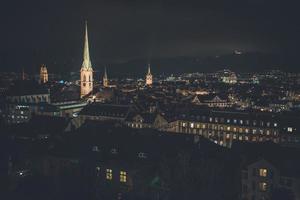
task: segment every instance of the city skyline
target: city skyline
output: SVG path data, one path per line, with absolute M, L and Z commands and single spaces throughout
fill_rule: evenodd
M 272 63 L 262 63 L 262 67 L 268 68 L 273 67 L 293 71 L 299 71 L 298 66 L 299 61 L 296 56 L 296 45 L 299 40 L 296 28 L 296 13 L 290 11 L 292 5 L 281 5 L 279 1 L 256 1 L 241 3 L 231 1 L 215 5 L 214 3 L 192 1 L 186 4 L 182 2 L 154 1 L 150 3 L 140 3 L 132 1 L 127 2 L 104 2 L 106 1 L 82 3 L 74 1 L 71 8 L 66 2 L 62 2 L 58 8 L 54 2 L 42 3 L 31 1 L 25 4 L 19 2 L 19 6 L 13 2 L 5 4 L 4 8 L 8 8 L 1 13 L 4 25 L 11 32 L 1 32 L 2 43 L 0 65 L 2 71 L 16 71 L 24 68 L 28 71 L 34 71 L 43 62 L 55 72 L 75 71 L 80 60 L 82 41 L 82 27 L 86 19 L 90 23 L 90 35 L 93 61 L 96 68 L 100 68 L 105 65 L 111 65 L 122 64 L 136 60 L 145 60 L 145 64 L 158 59 L 174 58 L 182 56 L 200 58 L 208 56 L 221 56 L 225 54 L 232 54 L 235 50 L 243 52 L 260 52 L 268 55 L 276 61 Z M 195 71 L 205 71 L 206 65 L 195 65 L 190 68 Z M 28 11 L 32 15 L 24 15 Z M 117 66 L 112 70 L 117 72 Z M 252 10 L 256 11 L 252 17 Z M 248 68 L 241 65 L 241 69 Z M 13 9 L 8 13 L 9 8 Z M 175 70 L 179 67 L 175 66 Z
M 1 3 L 0 19 L 3 29 L 0 33 L 0 139 L 1 152 L 0 185 L 4 190 L 0 199 L 61 200 L 70 199 L 77 200 L 197 200 L 201 199 L 216 200 L 300 200 L 300 73 L 298 53 L 300 15 L 297 6 L 280 0 L 229 0 L 225 1 L 211 0 L 156 0 L 146 1 L 130 0 L 64 1 L 12 0 Z

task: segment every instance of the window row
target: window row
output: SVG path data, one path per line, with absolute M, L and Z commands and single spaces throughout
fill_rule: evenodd
M 126 171 L 119 171 L 118 175 L 119 179 L 120 182 L 122 183 L 126 183 L 127 181 L 127 175 L 128 175 Z M 108 169 L 105 170 L 105 176 L 106 180 L 110 180 L 109 181 L 113 180 L 113 170 L 108 168 Z M 101 170 L 100 167 L 96 167 L 96 176 L 100 176 L 101 175 L 100 170 Z

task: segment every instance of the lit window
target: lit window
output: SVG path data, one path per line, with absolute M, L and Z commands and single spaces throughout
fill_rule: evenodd
M 237 120 L 236 119 L 232 120 L 235 122 L 233 123 L 237 123 Z
M 292 132 L 293 130 L 293 128 L 292 127 L 288 127 L 287 130 L 288 132 Z
M 245 131 L 247 133 L 249 133 L 249 129 L 246 128 Z
M 182 125 L 184 127 L 186 127 L 186 123 L 183 122 Z
M 230 123 L 230 119 L 227 119 L 227 123 Z
M 267 190 L 267 183 L 265 182 L 261 182 L 260 181 L 259 186 L 260 191 L 264 191 L 263 192 Z
M 194 128 L 194 123 L 190 123 L 190 127 L 193 128 Z
M 212 118 L 210 116 L 209 121 L 212 122 Z
M 277 127 L 277 123 L 274 123 L 274 127 Z
M 243 124 L 243 120 L 240 120 L 240 124 Z
M 230 131 L 230 127 L 228 125 L 227 130 Z
M 120 171 L 120 182 L 125 183 L 127 182 L 127 172 L 123 171 Z
M 204 128 L 206 127 L 204 123 L 202 126 L 203 129 L 206 129 Z
M 106 179 L 108 180 L 112 180 L 112 169 L 106 169 Z
M 262 168 L 260 169 L 259 170 L 259 175 L 262 177 L 266 177 L 267 175 L 267 169 Z

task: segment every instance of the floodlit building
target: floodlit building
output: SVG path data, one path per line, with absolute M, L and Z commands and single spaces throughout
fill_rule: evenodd
M 42 64 L 40 70 L 40 83 L 43 84 L 47 82 L 48 82 L 48 73 L 46 65 Z M 23 75 L 23 80 L 25 80 L 25 75 Z
M 221 82 L 228 84 L 236 84 L 237 82 L 237 77 L 235 73 L 236 72 L 233 72 L 229 70 L 225 70 L 218 72 L 218 75 Z
M 146 75 L 146 84 L 147 86 L 151 86 L 153 82 L 153 78 L 151 73 L 150 64 L 148 64 L 148 71 Z

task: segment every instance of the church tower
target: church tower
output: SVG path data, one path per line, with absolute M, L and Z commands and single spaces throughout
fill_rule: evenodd
M 103 87 L 108 87 L 109 83 L 108 82 L 108 78 L 107 74 L 106 67 L 105 67 L 103 79 Z
M 43 84 L 47 82 L 48 82 L 48 74 L 46 66 L 43 64 L 42 63 L 40 70 L 40 83 Z
M 86 21 L 85 28 L 85 35 L 84 44 L 83 57 L 83 61 L 82 66 L 80 72 L 80 86 L 81 91 L 80 96 L 83 97 L 89 94 L 93 89 L 93 71 L 90 59 L 89 51 L 88 34 L 87 26 L 87 22 Z
M 148 64 L 148 73 L 146 75 L 146 85 L 148 86 L 152 85 L 153 79 L 152 81 L 152 76 L 150 68 L 150 64 Z

